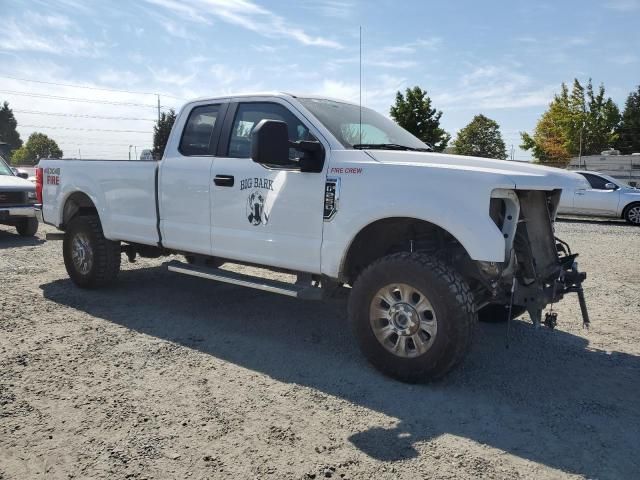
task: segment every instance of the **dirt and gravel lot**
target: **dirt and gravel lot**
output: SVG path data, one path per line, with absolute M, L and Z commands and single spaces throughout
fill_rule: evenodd
M 462 367 L 437 384 L 410 386 L 387 379 L 368 367 L 348 333 L 344 301 L 312 303 L 168 273 L 160 260 L 142 260 L 130 265 L 124 258 L 119 284 L 103 291 L 80 291 L 71 284 L 63 267 L 60 243 L 40 239 L 24 240 L 7 227 L 0 227 L 0 479 L 63 478 L 232 478 L 315 479 L 516 478 L 638 478 L 640 467 L 640 281 L 638 270 L 640 230 L 617 222 L 559 222 L 557 233 L 581 253 L 580 264 L 590 275 L 585 287 L 593 324 L 589 332 L 582 328 L 576 296 L 570 296 L 557 306 L 560 322 L 556 330 L 534 330 L 525 318 L 513 324 L 510 349 L 505 349 L 505 325 L 479 325 L 473 350 Z

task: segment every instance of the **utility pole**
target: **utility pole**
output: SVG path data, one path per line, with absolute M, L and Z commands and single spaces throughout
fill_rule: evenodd
M 579 160 L 578 164 L 579 168 L 582 166 L 582 159 L 581 161 L 582 153 L 583 131 L 586 123 L 587 122 L 583 121 L 580 131 L 579 142 Z M 586 166 L 585 164 L 585 168 L 586 170 Z
M 136 159 L 138 159 L 137 150 L 137 146 L 134 146 L 134 159 L 138 160 Z
M 514 146 L 515 145 L 511 144 L 511 161 L 515 160 L 514 159 Z
M 129 145 L 128 159 L 131 160 L 131 149 L 133 145 Z
M 161 107 L 160 98 L 159 94 L 156 94 L 157 98 L 157 107 L 158 121 L 160 121 L 161 117 Z

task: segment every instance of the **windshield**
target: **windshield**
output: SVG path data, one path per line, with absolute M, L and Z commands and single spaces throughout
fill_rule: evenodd
M 408 147 L 412 149 L 430 149 L 430 147 L 386 117 L 371 109 L 354 105 L 326 99 L 297 98 L 337 139 L 344 147 L 349 149 L 363 145 L 373 146 L 378 145 L 392 145 Z M 363 117 L 360 124 L 360 113 Z
M 0 158 L 0 175 L 6 175 L 13 176 L 13 173 L 10 168 L 5 162 L 1 156 Z

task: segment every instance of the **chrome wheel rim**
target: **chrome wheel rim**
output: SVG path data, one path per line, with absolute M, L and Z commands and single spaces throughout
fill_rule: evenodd
M 437 318 L 431 302 L 421 291 L 407 284 L 398 283 L 385 286 L 376 293 L 371 301 L 370 312 L 370 324 L 374 334 L 383 347 L 395 355 L 404 358 L 411 358 L 419 356 L 427 352 L 432 346 L 437 334 Z
M 629 210 L 628 215 L 627 214 L 629 220 L 633 223 L 640 224 L 640 206 L 634 206 Z
M 75 267 L 78 272 L 84 275 L 88 274 L 92 267 L 93 263 L 93 252 L 88 237 L 85 233 L 78 233 L 73 237 L 71 248 L 72 259 Z

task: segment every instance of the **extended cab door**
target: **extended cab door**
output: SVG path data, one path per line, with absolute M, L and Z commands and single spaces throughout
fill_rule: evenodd
M 322 140 L 312 124 L 283 99 L 267 99 L 258 99 L 230 105 L 222 135 L 218 155 L 214 160 L 212 174 L 213 188 L 211 197 L 212 225 L 212 251 L 215 256 L 315 273 L 320 272 L 320 257 L 322 238 L 324 189 L 329 148 L 325 144 L 324 170 L 319 173 L 301 172 L 293 163 L 286 167 L 266 167 L 256 163 L 250 158 L 252 129 L 264 118 L 287 122 L 290 140 Z M 290 158 L 297 156 L 297 152 L 291 149 Z
M 618 211 L 618 206 L 620 195 L 619 188 L 613 190 L 605 188 L 605 184 L 610 183 L 607 179 L 594 174 L 586 173 L 581 173 L 587 180 L 590 188 L 578 189 L 575 191 L 574 204 L 575 211 L 578 213 L 595 215 L 616 216 Z
M 159 187 L 159 214 L 163 245 L 169 248 L 207 255 L 211 254 L 210 224 L 211 214 L 210 206 L 211 182 L 211 171 L 213 163 L 213 156 L 217 148 L 221 129 L 228 103 L 219 102 L 197 104 L 181 114 L 173 132 L 160 167 Z

